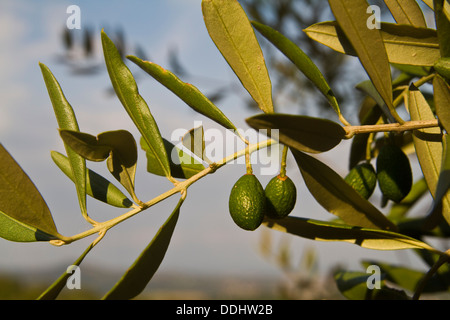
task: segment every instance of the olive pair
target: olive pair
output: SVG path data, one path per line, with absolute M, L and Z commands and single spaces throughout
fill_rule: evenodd
M 231 191 L 229 201 L 229 209 L 231 217 L 236 224 L 243 229 L 248 230 L 254 230 L 258 228 L 266 215 L 271 218 L 282 218 L 286 216 L 291 212 L 295 205 L 297 192 L 294 184 L 290 178 L 286 176 L 281 177 L 280 174 L 270 180 L 265 189 L 254 174 L 245 174 L 236 182 Z
M 380 150 L 376 162 L 376 171 L 370 163 L 361 163 L 350 170 L 349 174 L 345 177 L 345 181 L 351 185 L 363 198 L 368 199 L 374 191 L 377 181 L 380 189 L 384 197 L 397 203 L 404 199 L 411 189 L 412 185 L 412 172 L 409 160 L 401 148 L 393 144 L 385 144 Z

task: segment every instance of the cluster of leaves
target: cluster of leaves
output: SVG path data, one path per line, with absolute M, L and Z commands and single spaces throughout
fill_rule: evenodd
M 180 194 L 179 202 L 146 248 L 103 299 L 131 299 L 141 293 L 160 265 L 167 249 L 189 186 L 232 160 L 276 143 L 287 145 L 294 157 L 307 187 L 318 203 L 335 217 L 334 221 L 323 221 L 291 216 L 278 220 L 265 219 L 263 226 L 312 240 L 346 242 L 370 249 L 385 250 L 415 249 L 431 266 L 427 274 L 400 269 L 402 274 L 415 274 L 409 277 L 398 277 L 399 270 L 389 266 L 382 266 L 386 278 L 407 290 L 414 291 L 416 299 L 423 290 L 448 290 L 448 269 L 449 251 L 443 252 L 426 243 L 424 236 L 448 237 L 450 233 L 449 154 L 448 142 L 450 90 L 449 86 L 450 30 L 449 13 L 442 0 L 424 1 L 434 8 L 437 29 L 428 29 L 417 1 L 386 1 L 397 23 L 381 23 L 381 29 L 368 29 L 367 1 L 363 0 L 328 0 L 336 21 L 321 22 L 308 27 L 304 32 L 312 39 L 344 54 L 357 56 L 370 79 L 358 86 L 367 95 L 361 107 L 359 126 L 351 125 L 342 114 L 338 100 L 320 70 L 298 45 L 282 34 L 269 26 L 250 20 L 238 2 L 227 0 L 202 0 L 202 7 L 205 24 L 211 38 L 242 84 L 262 112 L 246 120 L 253 129 L 279 129 L 277 141 L 269 137 L 264 143 L 251 144 L 239 135 L 247 145 L 246 149 L 229 156 L 218 162 L 212 162 L 204 157 L 203 128 L 195 128 L 184 137 L 183 143 L 190 153 L 180 149 L 162 137 L 148 105 L 139 93 L 136 82 L 113 41 L 102 31 L 102 46 L 107 70 L 116 95 L 141 135 L 140 146 L 147 154 L 147 168 L 150 173 L 166 177 L 175 187 L 145 203 L 136 196 L 134 181 L 137 161 L 137 144 L 133 136 L 126 130 L 109 131 L 93 135 L 79 131 L 75 114 L 53 74 L 44 64 L 40 65 L 57 120 L 66 155 L 52 151 L 52 159 L 75 184 L 82 215 L 93 227 L 78 235 L 67 237 L 58 233 L 49 210 L 35 186 L 5 149 L 0 148 L 0 176 L 2 180 L 0 206 L 0 236 L 13 241 L 48 241 L 55 245 L 64 245 L 94 234 L 99 235 L 73 264 L 79 265 L 94 246 L 98 244 L 109 229 L 172 195 Z M 390 206 L 387 215 L 352 188 L 340 175 L 313 155 L 335 148 L 343 139 L 353 139 L 350 157 L 350 169 L 362 161 L 369 162 L 376 158 L 379 149 L 389 138 L 417 155 L 425 179 L 419 179 L 403 202 Z M 271 81 L 255 30 L 276 47 L 322 94 L 339 117 L 341 124 L 322 118 L 278 113 L 274 107 Z M 176 95 L 196 112 L 239 134 L 235 126 L 216 105 L 194 86 L 181 80 L 173 73 L 154 63 L 132 56 L 126 57 Z M 371 291 L 365 285 L 368 275 L 342 271 L 336 275 L 336 280 L 344 295 L 350 298 L 409 297 L 388 287 L 385 282 L 379 292 Z M 104 222 L 96 222 L 89 216 L 86 201 L 88 195 L 114 206 L 131 209 L 120 216 Z M 131 199 L 109 181 L 87 168 L 86 161 L 105 161 L 113 177 L 125 188 Z M 429 212 L 418 218 L 407 217 L 414 203 L 428 190 L 433 197 L 433 205 Z M 65 273 L 39 297 L 43 299 L 57 298 L 69 275 Z M 430 82 L 435 90 L 431 100 L 426 98 L 419 87 Z M 411 120 L 404 121 L 395 110 L 403 105 L 408 112 Z M 400 77 L 392 80 L 391 67 L 402 70 Z M 208 165 L 193 159 L 194 154 Z M 174 153 L 181 161 L 174 161 Z M 384 133 L 377 139 L 378 132 Z

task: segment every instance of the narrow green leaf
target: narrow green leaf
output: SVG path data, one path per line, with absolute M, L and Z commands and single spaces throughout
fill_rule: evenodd
M 164 138 L 164 144 L 167 152 L 170 156 L 170 166 L 173 178 L 187 179 L 200 172 L 206 168 L 202 164 L 197 161 L 188 154 L 182 150 L 178 148 L 169 141 Z M 155 163 L 156 159 L 152 153 L 148 152 L 149 149 L 144 139 L 140 139 L 141 148 L 146 151 L 147 163 L 147 172 L 158 175 L 164 175 L 164 174 Z
M 382 22 L 380 31 L 385 47 L 388 58 L 390 63 L 399 64 L 404 64 L 418 66 L 433 66 L 441 56 L 439 46 L 436 30 L 427 28 L 419 28 L 408 25 L 401 25 Z M 309 37 L 316 41 L 325 45 L 338 52 L 356 56 L 356 52 L 343 32 L 335 21 L 328 21 L 315 24 L 304 30 Z
M 87 168 L 86 177 L 87 177 L 86 190 L 87 194 L 96 199 L 116 207 L 127 208 L 131 207 L 132 203 L 118 188 L 102 176 Z M 60 168 L 63 173 L 73 181 L 73 177 L 68 158 L 62 154 L 52 150 L 51 156 L 56 165 Z
M 31 180 L 5 148 L 0 143 L 0 237 L 13 241 L 27 242 L 32 241 L 47 241 L 61 238 L 54 223 L 50 210 L 36 187 Z
M 79 131 L 79 129 L 75 114 L 71 106 L 65 97 L 63 92 L 58 82 L 47 66 L 41 63 L 40 64 L 41 70 L 49 95 L 52 104 L 59 128 L 68 130 Z M 87 217 L 86 198 L 86 166 L 85 159 L 80 156 L 65 144 L 66 154 L 68 155 L 75 180 L 75 184 L 79 203 L 82 215 Z
M 253 129 L 267 129 L 267 135 L 277 140 L 286 145 L 299 150 L 312 153 L 317 153 L 327 151 L 335 147 L 345 136 L 346 132 L 340 125 L 332 121 L 324 119 L 311 117 L 277 113 L 275 114 L 259 114 L 245 120 Z
M 204 133 L 203 126 L 200 126 L 192 129 L 186 133 L 182 139 L 182 143 L 184 147 L 185 147 L 195 155 L 209 164 L 213 161 L 209 160 L 205 154 L 205 146 Z
M 290 148 L 298 165 L 307 187 L 313 196 L 321 206 L 331 213 L 339 217 L 347 224 L 363 227 L 377 229 L 396 230 L 396 226 L 389 220 L 375 207 L 368 201 L 359 195 L 345 180 L 329 167 L 320 161 L 300 151 Z
M 393 98 L 392 89 L 392 82 L 389 61 L 380 31 L 376 28 L 368 28 L 367 23 L 368 17 L 367 12 L 368 4 L 366 0 L 329 0 L 330 7 L 339 25 L 349 40 L 366 72 L 391 112 L 393 108 L 392 103 Z
M 422 27 L 426 28 L 427 27 L 425 19 L 422 11 L 418 3 L 414 0 L 384 0 L 385 3 L 389 9 L 394 18 L 398 24 L 409 24 L 418 27 Z
M 440 124 L 444 127 L 447 132 L 450 132 L 450 86 L 438 75 L 436 75 L 433 80 L 434 98 L 434 102 L 438 119 Z M 449 73 L 450 71 L 450 63 L 449 65 Z
M 438 38 L 440 46 L 441 57 L 450 57 L 450 18 L 446 14 L 444 8 L 444 4 L 448 1 L 444 0 L 434 0 L 433 2 L 434 6 L 436 26 Z
M 431 193 L 434 199 L 438 180 L 442 164 L 443 149 L 442 144 L 442 133 L 439 127 L 431 128 L 416 130 L 413 133 L 413 139 L 416 152 L 423 174 Z M 410 86 L 409 103 L 408 102 L 411 120 L 415 121 L 426 120 L 431 120 L 436 119 L 434 115 L 423 95 L 417 88 L 412 85 Z M 448 211 L 450 208 L 450 204 L 448 201 L 444 201 L 444 206 Z
M 266 25 L 253 21 L 252 24 L 260 33 L 272 43 L 312 82 L 327 99 L 338 115 L 342 118 L 341 112 L 336 98 L 328 83 L 318 68 L 314 63 L 296 44 L 279 32 Z
M 163 260 L 169 245 L 173 233 L 177 223 L 181 206 L 184 200 L 183 196 L 172 213 L 161 227 L 157 233 L 149 244 L 122 277 L 106 295 L 102 298 L 103 300 L 132 299 L 141 293 L 158 269 Z
M 260 109 L 266 113 L 273 113 L 272 86 L 262 52 L 250 22 L 245 12 L 237 0 L 202 0 L 202 11 L 206 27 L 211 38 L 223 56 L 235 73 L 245 88 L 257 103 Z
M 67 270 L 65 270 L 58 279 L 47 288 L 36 300 L 55 300 L 67 284 L 68 279 L 72 274 L 67 272 Z M 71 264 L 75 266 L 79 266 L 86 256 L 91 250 L 94 246 L 92 242 L 78 259 Z
M 351 243 L 369 249 L 380 250 L 424 249 L 434 251 L 434 249 L 427 244 L 418 240 L 395 232 L 383 230 L 357 227 L 345 224 L 322 221 L 292 216 L 285 217 L 287 218 L 273 220 L 267 219 L 262 223 L 267 227 L 279 231 L 305 238 L 318 241 L 337 241 Z
M 133 56 L 128 56 L 127 58 L 136 64 L 155 79 L 174 93 L 189 106 L 193 109 L 228 129 L 233 130 L 237 132 L 237 130 L 233 123 L 227 118 L 219 108 L 215 105 L 201 92 L 193 85 L 182 81 L 174 74 L 171 71 L 164 69 L 158 65 L 149 61 L 145 61 Z
M 114 44 L 108 37 L 103 30 L 101 36 L 104 55 L 107 68 L 111 81 L 117 96 L 149 147 L 149 151 L 153 154 L 156 160 L 156 164 L 166 177 L 171 177 L 169 161 L 159 129 L 154 119 L 146 102 L 139 93 L 136 83 L 132 74 L 128 68 L 124 63 L 119 52 Z

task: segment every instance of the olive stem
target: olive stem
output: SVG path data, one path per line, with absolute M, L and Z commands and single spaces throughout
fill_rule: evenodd
M 281 159 L 280 172 L 280 177 L 285 177 L 286 173 L 286 160 L 288 152 L 288 147 L 285 145 L 284 145 Z
M 398 123 L 384 124 L 369 125 L 355 126 L 349 126 L 343 127 L 346 132 L 345 138 L 347 139 L 351 138 L 356 134 L 368 133 L 377 132 L 401 132 L 433 127 L 439 127 L 438 119 L 433 120 L 409 121 L 402 124 Z
M 133 206 L 133 209 L 115 218 L 102 222 L 96 224 L 90 229 L 70 237 L 61 237 L 61 239 L 49 241 L 52 244 L 58 246 L 65 245 L 97 233 L 101 234 L 106 233 L 107 230 L 139 213 L 177 193 L 181 193 L 182 197 L 185 197 L 188 187 L 197 181 L 209 174 L 214 172 L 221 167 L 230 162 L 242 156 L 249 155 L 258 150 L 278 143 L 276 140 L 270 139 L 254 144 L 248 144 L 246 148 L 232 154 L 213 164 L 186 180 L 178 183 L 171 189 L 163 193 L 140 206 Z

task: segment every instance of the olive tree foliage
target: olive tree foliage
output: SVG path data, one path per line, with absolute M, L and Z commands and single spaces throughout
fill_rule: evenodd
M 450 234 L 450 202 L 449 183 L 450 157 L 447 133 L 450 126 L 450 32 L 448 1 L 422 1 L 434 11 L 435 29 L 427 25 L 421 8 L 416 1 L 385 1 L 396 23 L 381 22 L 379 28 L 368 27 L 372 14 L 365 0 L 332 0 L 319 2 L 332 13 L 328 20 L 319 19 L 302 29 L 308 40 L 294 41 L 277 29 L 257 20 L 251 20 L 240 3 L 234 0 L 203 0 L 201 9 L 208 34 L 258 109 L 246 121 L 251 128 L 266 133 L 268 139 L 254 143 L 242 136 L 233 123 L 216 104 L 192 84 L 182 81 L 175 72 L 135 55 L 124 56 L 116 43 L 102 30 L 101 37 L 104 60 L 114 93 L 139 133 L 139 138 L 122 129 L 92 134 L 79 131 L 76 113 L 49 67 L 41 63 L 40 68 L 58 124 L 59 133 L 65 149 L 51 152 L 52 161 L 75 183 L 81 218 L 92 226 L 79 234 L 65 235 L 59 233 L 51 212 L 35 185 L 4 147 L 0 146 L 0 236 L 7 240 L 21 242 L 45 242 L 57 246 L 65 246 L 90 236 L 95 238 L 73 265 L 78 266 L 94 247 L 100 244 L 109 230 L 172 196 L 179 200 L 151 241 L 117 282 L 101 299 L 133 299 L 141 293 L 157 271 L 169 246 L 190 187 L 219 170 L 227 170 L 225 165 L 241 157 L 245 157 L 247 174 L 251 173 L 250 154 L 280 144 L 283 148 L 280 174 L 286 171 L 286 156 L 292 155 L 308 190 L 315 199 L 331 215 L 328 221 L 305 218 L 300 207 L 291 215 L 278 219 L 265 216 L 259 227 L 317 241 L 338 241 L 374 250 L 413 250 L 430 267 L 426 272 L 376 262 L 382 273 L 381 282 L 375 286 L 369 285 L 369 275 L 347 270 L 336 271 L 335 278 L 338 288 L 348 299 L 419 299 L 422 293 L 448 291 L 450 280 L 449 265 L 450 251 L 433 245 L 429 238 L 446 240 Z M 134 76 L 124 61 L 134 64 L 183 101 L 190 108 L 236 134 L 246 147 L 214 162 L 205 157 L 202 127 L 191 129 L 183 139 L 184 148 L 179 148 L 163 137 L 149 105 L 140 94 Z M 296 69 L 297 73 L 306 79 L 335 115 L 337 120 L 300 114 L 281 113 L 274 102 L 272 84 L 264 54 L 258 39 L 263 38 Z M 350 56 L 357 60 L 368 77 L 349 91 L 363 92 L 355 120 L 349 121 L 351 111 L 341 107 L 343 103 L 321 69 L 301 47 L 314 41 L 329 48 L 340 58 Z M 149 179 L 166 179 L 172 184 L 168 190 L 150 200 L 137 197 L 135 182 L 138 148 L 145 150 Z M 342 177 L 316 155 L 332 149 L 345 140 L 352 140 L 348 166 L 353 179 Z M 124 210 L 121 215 L 105 221 L 94 221 L 86 200 L 88 196 Z M 416 156 L 421 168 L 421 176 L 397 175 L 410 172 L 409 162 L 396 157 L 384 162 L 386 146 L 399 152 Z M 64 273 L 37 298 L 55 300 L 66 284 L 69 274 Z M 420 215 L 409 215 L 415 204 L 428 192 L 433 200 Z M 108 180 L 89 168 L 91 162 L 104 162 L 111 175 Z M 376 182 L 383 194 L 384 202 L 380 209 L 370 198 Z M 433 87 L 431 94 L 423 94 L 424 85 Z M 351 171 L 363 165 L 374 170 Z

